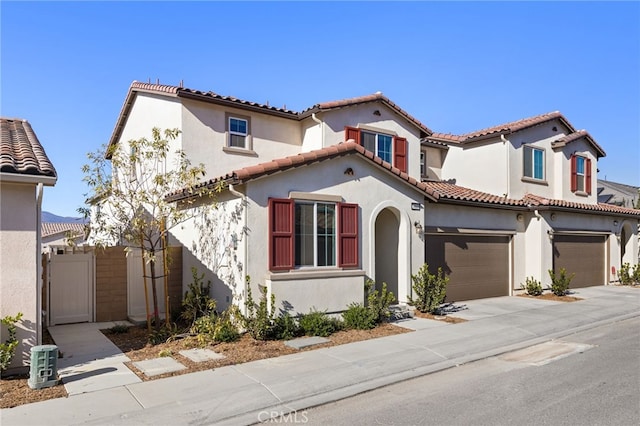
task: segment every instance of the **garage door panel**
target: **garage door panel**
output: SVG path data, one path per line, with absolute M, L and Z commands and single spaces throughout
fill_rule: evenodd
M 436 273 L 439 266 L 449 278 L 449 283 L 447 287 L 447 302 L 508 295 L 509 291 L 509 237 L 503 236 L 427 236 L 427 262 L 432 273 Z
M 605 237 L 601 236 L 569 235 L 555 235 L 553 244 L 554 264 L 554 270 L 558 275 L 562 268 L 566 269 L 567 273 L 576 273 L 570 284 L 570 288 L 577 288 L 601 285 L 605 284 Z

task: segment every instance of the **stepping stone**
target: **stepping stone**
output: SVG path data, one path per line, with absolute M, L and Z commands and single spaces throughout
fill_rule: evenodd
M 216 360 L 225 358 L 225 356 L 214 351 L 209 349 L 191 349 L 187 350 L 183 350 L 178 353 L 183 356 L 184 356 L 192 361 L 197 362 L 203 362 L 212 360 Z
M 301 349 L 312 346 L 330 342 L 330 340 L 322 337 L 314 336 L 312 337 L 306 337 L 285 341 L 285 345 L 291 347 L 295 349 Z
M 149 377 L 182 370 L 187 368 L 186 367 L 171 357 L 163 357 L 154 359 L 136 362 L 133 363 L 133 365 Z

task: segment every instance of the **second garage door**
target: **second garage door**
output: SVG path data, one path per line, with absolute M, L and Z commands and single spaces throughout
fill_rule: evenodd
M 450 279 L 446 293 L 446 301 L 449 302 L 509 295 L 510 272 L 509 263 L 509 236 L 461 235 L 428 235 L 426 239 L 426 261 L 432 274 L 436 272 L 440 266 Z
M 570 284 L 570 288 L 575 288 L 601 285 L 605 284 L 605 275 L 606 271 L 605 260 L 605 236 L 568 235 L 555 235 L 553 241 L 553 248 L 554 270 L 558 275 L 561 268 L 565 268 L 568 274 L 576 273 Z

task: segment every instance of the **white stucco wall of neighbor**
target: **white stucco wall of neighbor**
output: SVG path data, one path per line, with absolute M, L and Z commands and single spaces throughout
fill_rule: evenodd
M 10 368 L 26 365 L 30 357 L 29 348 L 38 344 L 37 339 L 37 308 L 38 288 L 37 265 L 39 261 L 37 241 L 36 193 L 34 184 L 14 184 L 2 182 L 0 191 L 2 195 L 0 206 L 1 227 L 0 236 L 0 317 L 13 316 L 22 311 L 24 317 L 17 324 L 17 338 L 20 343 L 13 358 Z M 2 327 L 2 342 L 6 337 L 6 329 Z
M 410 275 L 416 272 L 423 262 L 423 242 L 415 232 L 413 225 L 414 221 L 422 222 L 424 211 L 411 211 L 411 202 L 423 202 L 421 194 L 358 155 L 353 155 L 313 164 L 249 183 L 247 187 L 248 200 L 248 247 L 249 252 L 247 273 L 251 276 L 253 285 L 267 285 L 271 293 L 275 294 L 278 308 L 286 301 L 294 313 L 306 313 L 313 309 L 334 312 L 344 311 L 351 302 L 364 302 L 364 284 L 367 277 L 375 280 L 375 218 L 384 209 L 389 209 L 398 218 L 398 247 L 389 247 L 390 253 L 398 256 L 398 299 L 405 302 L 410 290 Z M 336 267 L 302 269 L 286 272 L 270 272 L 268 264 L 268 216 L 267 207 L 269 197 L 289 198 L 291 192 L 305 193 L 310 199 L 315 195 L 336 197 L 344 202 L 358 204 L 360 210 L 359 248 L 360 269 L 343 269 Z M 346 168 L 353 169 L 353 175 L 344 175 Z M 252 288 L 253 293 L 257 294 L 257 288 Z

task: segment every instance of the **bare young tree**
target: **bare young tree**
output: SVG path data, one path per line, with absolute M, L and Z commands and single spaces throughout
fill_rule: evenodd
M 99 247 L 119 243 L 124 245 L 128 255 L 134 247 L 141 250 L 145 264 L 149 265 L 153 302 L 153 314 L 147 305 L 147 319 L 149 327 L 152 313 L 157 327 L 160 325 L 157 284 L 159 277 L 155 267 L 166 246 L 166 241 L 170 231 L 193 217 L 201 215 L 216 207 L 216 195 L 224 188 L 224 183 L 213 185 L 202 184 L 200 180 L 205 176 L 204 164 L 193 166 L 180 148 L 172 152 L 172 144 L 181 132 L 177 129 L 167 129 L 163 131 L 153 127 L 151 140 L 145 137 L 122 144 L 107 146 L 88 154 L 89 164 L 83 165 L 84 180 L 89 188 L 87 206 L 78 210 L 91 220 L 91 231 L 94 244 Z M 167 196 L 179 192 L 187 195 L 179 205 L 168 200 Z M 168 296 L 165 291 L 165 304 Z

